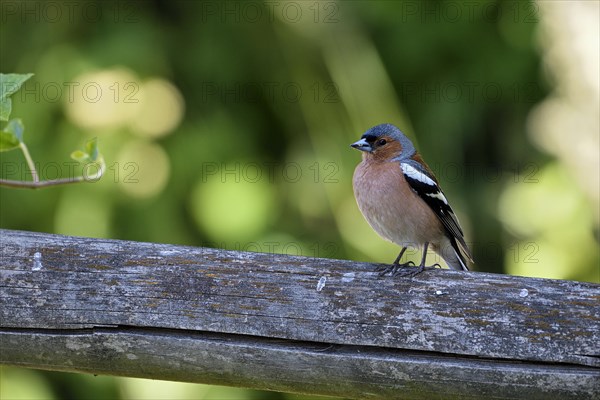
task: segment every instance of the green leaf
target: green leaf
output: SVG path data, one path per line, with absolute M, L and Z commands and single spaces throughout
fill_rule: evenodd
M 86 145 L 86 151 L 89 156 L 91 161 L 95 161 L 98 159 L 99 153 L 98 146 L 98 142 L 97 138 L 93 138 L 93 139 L 89 141 Z
M 96 137 L 85 144 L 85 150 L 77 150 L 71 153 L 71 158 L 79 162 L 84 163 L 91 162 L 95 162 L 99 160 L 101 156 L 98 149 L 98 141 Z
M 7 151 L 14 149 L 19 147 L 20 143 L 20 142 L 16 136 L 11 132 L 4 131 L 0 131 L 0 152 Z
M 25 82 L 33 76 L 33 74 L 0 74 L 0 120 L 7 121 L 12 110 L 12 100 L 8 97 L 19 90 L 23 84 Z
M 0 99 L 4 99 L 11 95 L 19 90 L 23 83 L 30 79 L 34 74 L 31 73 L 27 74 L 4 74 L 0 73 Z
M 83 151 L 79 150 L 78 150 L 71 152 L 71 158 L 81 163 L 85 163 L 89 161 L 90 158 L 88 154 Z
M 12 103 L 10 98 L 8 98 L 0 100 L 0 121 L 7 121 L 10 114 L 12 110 Z
M 11 119 L 13 120 L 9 121 L 4 130 L 5 131 L 13 134 L 19 142 L 23 142 L 23 138 L 24 126 L 21 120 L 19 119 Z

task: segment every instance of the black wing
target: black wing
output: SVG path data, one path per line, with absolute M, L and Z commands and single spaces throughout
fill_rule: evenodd
M 464 234 L 457 219 L 446 198 L 434 178 L 417 163 L 411 163 L 403 162 L 401 165 L 402 171 L 406 180 L 411 188 L 432 210 L 440 220 L 459 256 L 465 256 L 472 261 L 472 256 L 468 247 L 464 239 Z

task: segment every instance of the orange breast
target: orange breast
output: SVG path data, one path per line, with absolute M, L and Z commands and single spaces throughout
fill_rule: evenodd
M 429 241 L 441 240 L 443 236 L 443 228 L 440 221 L 430 208 L 412 190 L 405 179 L 398 162 L 375 162 L 366 157 L 355 169 L 353 180 L 354 193 L 359 208 L 370 226 L 382 237 L 401 246 L 417 246 Z

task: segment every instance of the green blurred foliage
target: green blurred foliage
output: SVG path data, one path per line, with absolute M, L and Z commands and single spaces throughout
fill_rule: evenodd
M 571 184 L 564 166 L 532 144 L 527 133 L 527 119 L 532 109 L 552 91 L 552 83 L 544 76 L 542 55 L 536 37 L 541 16 L 536 3 L 513 1 L 446 2 L 428 1 L 320 1 L 272 2 L 155 0 L 146 1 L 2 2 L 0 34 L 1 72 L 36 73 L 13 98 L 13 114 L 27 125 L 27 143 L 43 177 L 54 178 L 72 173 L 65 155 L 97 136 L 108 168 L 101 182 L 35 191 L 0 189 L 0 226 L 4 228 L 123 239 L 382 262 L 391 262 L 399 249 L 376 236 L 359 214 L 352 195 L 351 176 L 361 156 L 349 147 L 369 126 L 384 122 L 395 123 L 412 138 L 436 174 L 463 225 L 474 252 L 477 271 L 510 273 L 598 281 L 598 225 L 594 205 L 575 185 L 564 188 L 575 192 L 561 200 L 547 201 L 542 219 L 553 220 L 555 204 L 560 211 L 556 224 L 542 224 L 534 231 L 524 231 L 513 215 L 530 215 L 548 191 L 561 191 L 557 183 Z M 91 398 L 98 389 L 104 398 L 143 398 L 131 380 L 48 373 L 3 369 L 3 381 L 13 381 L 10 396 L 3 391 L 3 397 Z M 190 385 L 178 398 L 233 399 L 300 399 L 296 396 Z M 21 155 L 2 152 L 0 178 L 30 179 Z M 561 248 L 563 227 L 568 220 L 578 221 L 571 229 L 578 241 L 569 240 L 584 255 L 571 260 L 568 248 Z M 19 382 L 35 380 L 39 395 L 18 395 Z M 561 261 L 546 269 L 548 259 Z

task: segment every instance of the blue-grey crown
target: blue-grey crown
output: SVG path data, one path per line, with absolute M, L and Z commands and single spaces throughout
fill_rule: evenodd
M 402 158 L 408 158 L 412 156 L 415 152 L 415 148 L 411 141 L 404 134 L 399 128 L 392 124 L 384 123 L 375 126 L 371 128 L 364 133 L 362 137 L 368 140 L 368 137 L 373 137 L 377 138 L 385 135 L 389 136 L 399 141 L 402 147 Z

